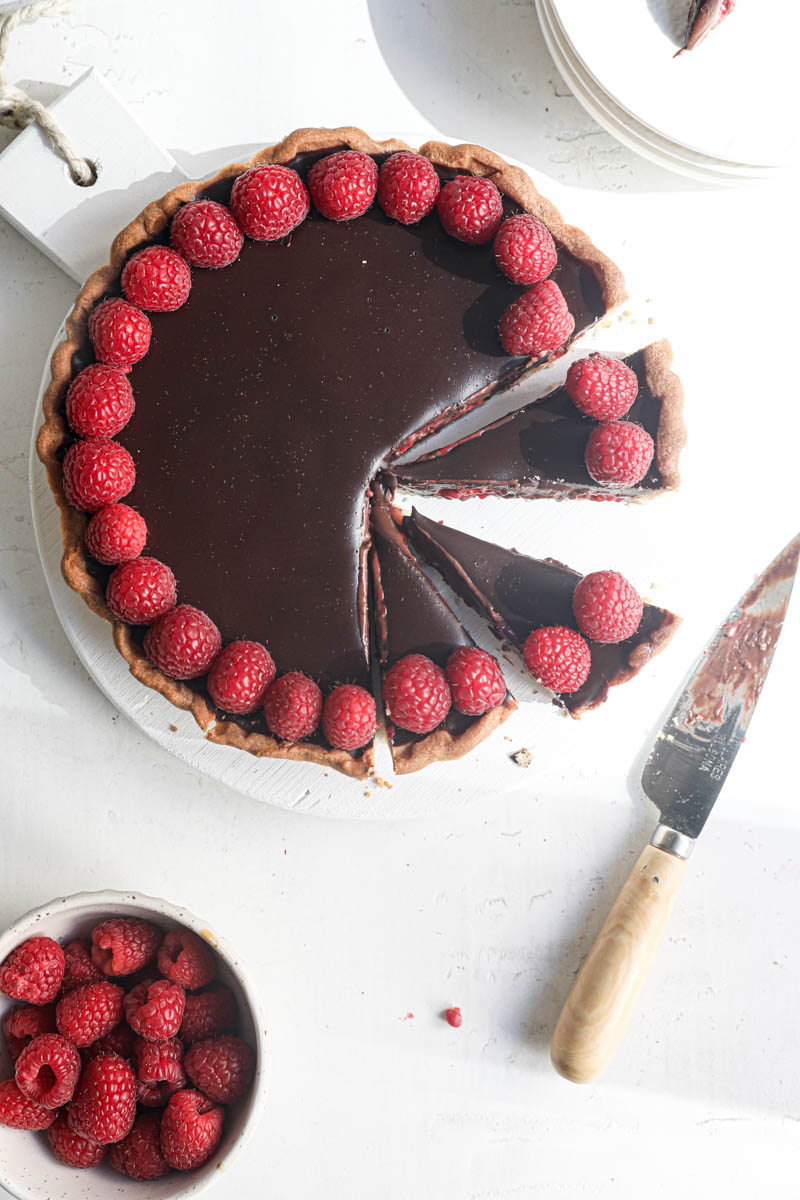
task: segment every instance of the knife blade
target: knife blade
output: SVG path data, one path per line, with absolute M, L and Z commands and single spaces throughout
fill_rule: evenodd
M 586 1082 L 598 1076 L 610 1062 L 622 1038 L 666 924 L 691 851 L 708 818 L 740 748 L 775 654 L 800 560 L 800 534 L 783 549 L 740 599 L 713 635 L 691 671 L 668 718 L 656 736 L 642 775 L 643 790 L 660 811 L 659 824 L 621 891 L 572 987 L 556 1026 L 549 1050 L 555 1070 L 573 1082 Z
M 699 836 L 731 768 L 744 737 L 775 653 L 800 558 L 800 536 L 791 541 L 742 597 L 701 653 L 668 719 L 658 733 L 642 774 L 643 790 L 661 812 L 661 824 L 693 840 Z

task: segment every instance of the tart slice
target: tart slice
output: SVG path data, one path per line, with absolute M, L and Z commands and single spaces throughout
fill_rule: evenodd
M 553 559 L 535 559 L 433 521 L 414 509 L 410 515 L 400 519 L 403 531 L 418 556 L 441 574 L 447 584 L 465 601 L 488 618 L 500 637 L 508 639 L 519 651 L 533 630 L 544 627 L 563 627 L 579 630 L 573 610 L 573 595 L 582 575 Z M 664 648 L 673 635 L 681 619 L 666 610 L 645 603 L 640 623 L 634 635 L 614 644 L 589 641 L 591 660 L 587 679 L 577 691 L 556 698 L 575 718 L 605 701 L 611 687 L 633 678 L 654 655 Z
M 639 501 L 679 486 L 678 458 L 686 437 L 682 418 L 683 392 L 679 378 L 671 371 L 672 353 L 669 342 L 662 340 L 621 361 L 635 374 L 638 391 L 624 419 L 644 429 L 653 441 L 653 458 L 641 481 L 619 487 L 597 482 L 587 470 L 586 453 L 591 434 L 601 423 L 580 412 L 565 386 L 470 435 L 408 463 L 394 466 L 396 480 L 409 491 L 448 498 L 465 498 L 479 494 L 512 497 L 598 498 L 617 497 Z
M 443 670 L 455 648 L 476 645 L 443 597 L 424 573 L 406 539 L 379 496 L 372 510 L 373 545 L 370 554 L 376 639 L 379 662 L 383 672 L 410 654 L 424 655 Z M 402 728 L 389 717 L 389 732 L 395 771 L 400 774 L 417 771 L 432 762 L 460 758 L 481 742 L 503 722 L 518 705 L 508 692 L 501 703 L 481 715 L 463 715 L 452 706 L 442 724 L 431 732 L 419 734 Z

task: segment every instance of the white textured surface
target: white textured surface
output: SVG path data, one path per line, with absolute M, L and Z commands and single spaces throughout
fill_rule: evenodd
M 538 749 L 516 792 L 496 789 L 471 808 L 418 822 L 347 823 L 279 812 L 201 777 L 158 749 L 116 713 L 77 664 L 50 603 L 33 542 L 26 492 L 31 410 L 45 355 L 75 287 L 7 226 L 0 226 L 0 361 L 3 425 L 0 489 L 0 714 L 3 742 L 0 924 L 55 893 L 109 885 L 166 894 L 202 912 L 247 955 L 273 1026 L 272 1101 L 259 1135 L 213 1194 L 223 1197 L 488 1200 L 704 1195 L 795 1197 L 800 1065 L 794 1032 L 799 982 L 795 913 L 800 861 L 796 779 L 789 763 L 796 722 L 789 699 L 800 648 L 796 611 L 722 804 L 692 863 L 669 933 L 627 1040 L 605 1080 L 580 1091 L 551 1073 L 545 1045 L 572 976 L 646 835 L 652 816 L 625 788 L 645 720 L 635 687 L 622 691 L 611 724 L 564 725 L 563 757 L 544 771 Z M 10 64 L 12 77 L 69 83 L 92 63 L 106 73 L 140 118 L 192 173 L 213 168 L 206 147 L 250 143 L 297 124 L 356 122 L 377 130 L 435 127 L 493 145 L 586 194 L 595 239 L 618 252 L 637 294 L 657 296 L 687 384 L 691 436 L 684 493 L 641 511 L 550 505 L 536 524 L 554 552 L 590 567 L 619 554 L 677 582 L 673 602 L 688 618 L 680 641 L 653 671 L 665 701 L 684 663 L 750 576 L 800 523 L 793 481 L 798 431 L 792 356 L 775 352 L 773 305 L 793 311 L 796 267 L 786 256 L 737 251 L 769 215 L 770 240 L 796 213 L 792 191 L 759 187 L 727 193 L 686 186 L 615 144 L 567 94 L 544 49 L 531 5 L 485 0 L 439 0 L 436 6 L 379 0 L 280 7 L 240 2 L 232 17 L 212 3 L 115 5 L 75 0 L 73 22 L 19 31 Z M 465 1026 L 451 1031 L 436 1014 L 451 1002 L 462 1005 Z

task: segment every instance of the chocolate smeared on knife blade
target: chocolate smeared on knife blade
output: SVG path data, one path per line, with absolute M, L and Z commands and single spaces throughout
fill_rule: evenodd
M 645 766 L 642 782 L 645 792 L 661 811 L 661 823 L 693 839 L 699 835 L 736 757 L 768 672 L 781 631 L 800 556 L 800 535 L 791 541 L 745 594 L 708 645 L 656 741 Z

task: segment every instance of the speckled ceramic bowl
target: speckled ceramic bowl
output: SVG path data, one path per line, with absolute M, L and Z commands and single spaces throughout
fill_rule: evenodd
M 205 922 L 187 910 L 169 902 L 137 893 L 103 891 L 58 898 L 24 915 L 0 936 L 0 963 L 27 937 L 44 934 L 62 942 L 86 935 L 103 918 L 113 916 L 137 916 L 166 929 L 180 924 L 206 939 L 217 954 L 221 980 L 231 988 L 239 1004 L 241 1036 L 257 1050 L 256 1070 L 249 1096 L 228 1111 L 222 1140 L 215 1154 L 199 1169 L 190 1173 L 174 1172 L 148 1184 L 132 1180 L 113 1170 L 107 1163 L 89 1170 L 71 1169 L 54 1157 L 44 1133 L 23 1132 L 0 1126 L 0 1185 L 20 1200 L 107 1200 L 111 1196 L 138 1196 L 140 1200 L 158 1200 L 199 1195 L 220 1176 L 251 1136 L 263 1111 L 266 1095 L 269 1049 L 266 1025 L 254 987 L 236 952 Z M 0 1035 L 0 1079 L 8 1077 L 12 1072 L 4 1041 Z M 0 1021 L 16 1002 L 0 994 Z

